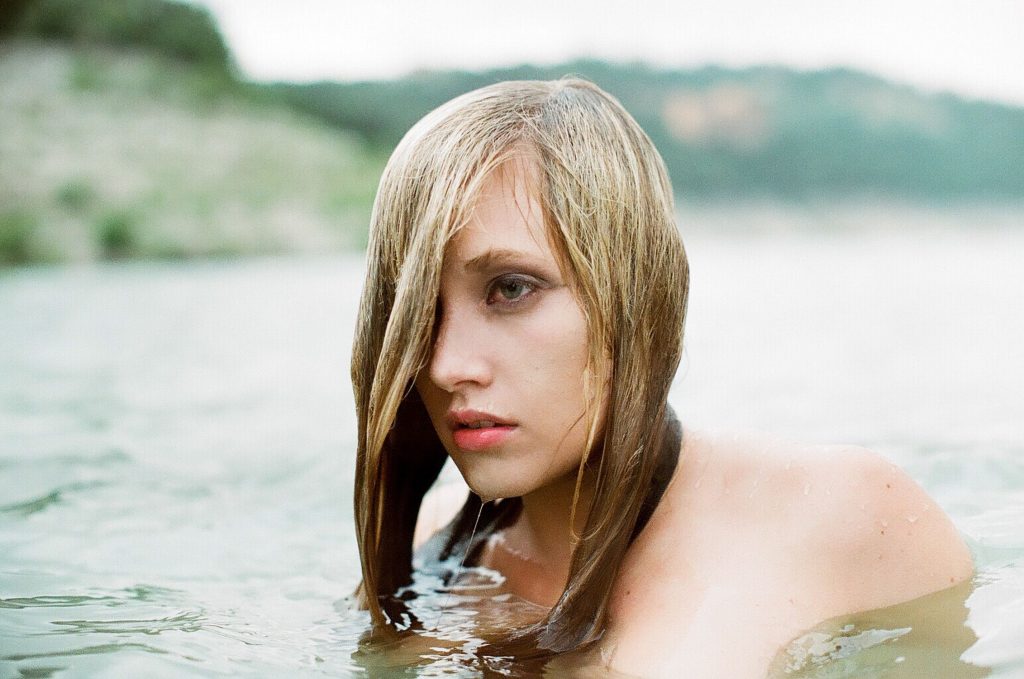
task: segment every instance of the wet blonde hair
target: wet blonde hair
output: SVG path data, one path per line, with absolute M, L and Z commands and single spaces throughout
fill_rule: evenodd
M 481 187 L 492 172 L 527 149 L 542 184 L 536 189 L 552 246 L 586 318 L 589 336 L 588 374 L 608 377 L 590 382 L 591 404 L 606 404 L 604 423 L 591 455 L 596 484 L 587 522 L 574 550 L 566 590 L 544 620 L 511 635 L 546 651 L 569 651 L 597 639 L 603 628 L 610 590 L 652 481 L 665 418 L 667 394 L 680 358 L 688 289 L 688 263 L 674 219 L 673 194 L 663 162 L 647 136 L 617 100 L 590 82 L 569 78 L 547 82 L 521 81 L 499 83 L 461 95 L 427 115 L 404 136 L 385 168 L 373 208 L 366 279 L 359 311 L 351 368 L 358 418 L 358 444 L 354 499 L 357 536 L 363 573 L 360 598 L 377 626 L 387 626 L 386 600 L 410 579 L 413 533 L 421 500 L 447 458 L 413 387 L 416 375 L 429 361 L 442 262 L 449 239 L 468 220 Z M 591 438 L 597 434 L 596 417 L 591 417 Z

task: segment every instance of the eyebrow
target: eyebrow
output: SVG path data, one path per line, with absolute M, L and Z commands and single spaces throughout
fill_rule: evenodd
M 513 264 L 519 264 L 527 262 L 535 265 L 536 257 L 522 251 L 507 249 L 491 249 L 466 261 L 464 266 L 466 270 L 482 273 Z

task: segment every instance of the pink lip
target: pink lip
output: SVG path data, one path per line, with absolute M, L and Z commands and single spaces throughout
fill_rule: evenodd
M 496 446 L 504 442 L 514 431 L 515 427 L 503 425 L 502 426 L 486 427 L 474 429 L 462 428 L 455 430 L 453 434 L 454 441 L 459 448 L 468 451 L 479 451 Z
M 468 409 L 449 411 L 446 418 L 448 424 L 452 431 L 455 444 L 461 449 L 468 451 L 479 451 L 499 445 L 504 442 L 510 437 L 517 427 L 514 422 L 487 412 Z M 491 422 L 493 426 L 470 428 L 469 425 L 482 421 Z

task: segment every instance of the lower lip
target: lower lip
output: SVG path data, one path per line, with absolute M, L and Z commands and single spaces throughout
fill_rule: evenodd
M 454 440 L 458 448 L 469 451 L 479 451 L 499 445 L 508 439 L 514 430 L 515 426 L 493 426 L 495 427 L 469 428 L 458 428 L 453 433 Z

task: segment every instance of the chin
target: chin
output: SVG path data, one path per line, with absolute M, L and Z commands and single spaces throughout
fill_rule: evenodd
M 486 501 L 502 498 L 520 497 L 536 489 L 539 484 L 532 483 L 527 479 L 517 478 L 513 475 L 503 474 L 494 470 L 462 469 L 462 475 L 467 485 L 473 492 Z
M 530 492 L 531 488 L 497 482 L 491 483 L 471 481 L 467 480 L 467 484 L 472 491 L 486 502 L 499 499 L 519 497 Z

